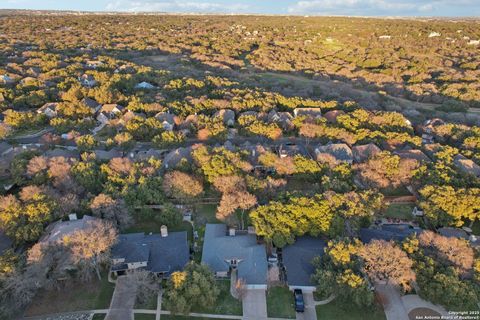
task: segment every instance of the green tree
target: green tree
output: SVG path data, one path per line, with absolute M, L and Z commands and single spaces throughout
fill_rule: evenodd
M 207 266 L 192 262 L 182 271 L 173 273 L 168 281 L 164 296 L 166 308 L 175 314 L 186 314 L 190 313 L 192 309 L 210 307 L 214 306 L 220 292 L 216 284 L 215 278 L 210 270 Z

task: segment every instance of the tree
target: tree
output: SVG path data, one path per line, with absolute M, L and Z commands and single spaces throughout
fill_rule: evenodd
M 78 148 L 80 152 L 84 152 L 93 150 L 98 144 L 98 143 L 93 135 L 88 134 L 79 137 L 76 139 L 76 143 Z
M 15 196 L 11 195 L 0 198 L 0 222 L 6 234 L 12 238 L 18 244 L 35 241 L 41 236 L 45 224 L 53 220 L 53 212 L 56 205 L 43 189 L 27 187 L 23 189 L 23 199 L 19 200 Z M 25 196 L 28 192 L 30 196 Z
M 334 235 L 339 231 L 334 229 L 335 221 L 334 212 L 327 201 L 323 199 L 319 194 L 311 198 L 303 197 L 292 197 L 285 203 L 273 201 L 266 205 L 259 206 L 249 214 L 258 236 L 264 236 L 268 240 L 273 242 L 278 248 L 293 243 L 296 236 L 301 236 L 305 234 L 309 234 L 313 236 L 318 236 L 319 234 Z
M 158 294 L 160 287 L 158 282 L 154 275 L 150 272 L 146 270 L 136 269 L 128 273 L 127 281 L 131 282 L 136 288 L 137 295 L 136 296 L 136 302 L 140 304 L 144 304 Z
M 129 213 L 123 199 L 114 199 L 108 195 L 101 193 L 92 200 L 90 204 L 90 208 L 95 216 L 108 220 L 112 221 L 116 226 L 121 227 L 126 227 L 132 222 L 132 218 Z
M 173 197 L 178 199 L 193 198 L 197 197 L 203 193 L 203 186 L 202 182 L 191 175 L 184 173 L 180 171 L 172 171 L 166 173 L 164 177 L 162 186 L 165 193 L 168 197 Z
M 434 225 L 438 226 L 451 225 L 461 227 L 466 219 L 473 221 L 480 218 L 480 189 L 476 188 L 460 188 L 456 189 L 451 186 L 446 186 L 428 185 L 419 191 L 421 196 L 420 206 L 424 210 L 425 214 Z
M 373 305 L 374 297 L 373 293 L 370 289 L 367 281 L 363 275 L 361 268 L 361 262 L 359 258 L 358 253 L 362 245 L 358 240 L 354 242 L 348 240 L 341 240 L 329 241 L 323 256 L 314 258 L 312 262 L 316 272 L 312 275 L 312 279 L 317 285 L 317 291 L 322 297 L 326 298 L 332 295 L 345 304 L 354 304 L 361 307 L 368 307 Z
M 402 159 L 396 155 L 391 155 L 389 152 L 385 151 L 378 154 L 374 157 L 368 160 L 367 162 L 356 165 L 356 169 L 358 177 L 366 186 L 376 188 L 395 188 L 400 186 L 401 184 L 408 183 L 412 177 L 416 168 L 418 168 L 418 164 L 415 160 L 407 159 Z
M 257 198 L 253 195 L 245 191 L 238 191 L 236 192 L 224 193 L 222 196 L 219 206 L 218 206 L 216 215 L 217 219 L 224 221 L 228 221 L 232 219 L 232 215 L 237 209 L 241 209 L 240 226 L 242 230 L 245 228 L 244 223 L 244 216 L 245 210 L 249 209 L 253 207 L 257 204 Z
M 388 242 L 381 240 L 373 240 L 368 244 L 367 244 L 360 249 L 359 254 L 363 259 L 364 266 L 364 270 L 373 281 L 386 281 L 396 285 L 402 286 L 405 290 L 410 287 L 410 283 L 415 280 L 415 273 L 412 271 L 413 261 L 407 256 L 408 255 L 392 242 Z
M 200 307 L 205 308 L 214 306 L 220 292 L 216 284 L 215 278 L 210 270 L 207 266 L 191 262 L 185 267 L 184 271 L 174 272 L 168 281 L 164 297 L 165 304 L 170 311 L 175 314 L 183 314 L 187 315 L 194 308 Z
M 133 147 L 135 142 L 133 139 L 133 137 L 130 133 L 126 132 L 121 132 L 123 133 L 118 133 L 114 138 L 115 143 L 119 146 L 122 150 L 127 151 Z
M 88 221 L 87 228 L 79 230 L 72 234 L 66 242 L 70 249 L 73 263 L 77 266 L 82 276 L 88 278 L 91 270 L 95 271 L 99 280 L 101 280 L 100 269 L 100 265 L 109 262 L 110 256 L 110 250 L 117 240 L 117 232 L 110 222 L 99 220 Z

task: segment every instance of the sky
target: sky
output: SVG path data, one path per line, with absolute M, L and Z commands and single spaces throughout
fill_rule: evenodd
M 343 15 L 366 16 L 452 16 L 456 17 L 463 16 L 480 17 L 480 0 L 337 0 L 72 0 L 0 0 L 0 9 L 35 9 L 58 10 L 105 11 L 116 11 L 129 12 L 152 11 L 179 13 L 235 13 L 313 15 Z

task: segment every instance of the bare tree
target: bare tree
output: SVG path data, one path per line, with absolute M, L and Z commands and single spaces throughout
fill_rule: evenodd
M 415 280 L 415 272 L 412 270 L 413 262 L 407 255 L 407 254 L 392 242 L 388 242 L 381 240 L 374 240 L 362 247 L 358 252 L 364 261 L 364 269 L 365 271 L 373 281 L 386 281 L 401 286 L 405 289 L 409 289 L 410 282 Z
M 101 279 L 100 270 L 100 264 L 109 262 L 110 248 L 117 242 L 117 232 L 110 222 L 99 220 L 95 220 L 93 221 L 88 221 L 89 225 L 87 228 L 78 231 L 71 235 L 68 241 L 72 255 L 72 262 L 82 271 L 82 276 L 88 277 L 88 274 L 92 268 L 96 272 L 98 279 Z
M 138 303 L 142 304 L 144 303 L 153 297 L 158 294 L 160 288 L 158 283 L 152 273 L 148 271 L 144 270 L 137 269 L 132 272 L 128 274 L 128 281 L 131 281 L 133 285 L 137 287 L 137 294 L 136 298 Z
M 90 208 L 95 216 L 112 221 L 118 226 L 123 227 L 130 225 L 132 221 L 132 218 L 128 211 L 127 207 L 123 199 L 114 199 L 108 195 L 101 193 L 93 199 L 90 204 Z
M 163 182 L 163 189 L 167 196 L 171 197 L 180 198 L 186 198 L 197 197 L 203 193 L 203 185 L 201 181 L 190 175 L 179 171 L 172 171 L 165 174 Z

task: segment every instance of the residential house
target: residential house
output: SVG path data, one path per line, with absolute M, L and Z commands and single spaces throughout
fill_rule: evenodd
M 269 123 L 275 123 L 279 125 L 281 129 L 285 131 L 289 131 L 293 129 L 294 125 L 292 121 L 293 120 L 293 116 L 288 112 L 278 112 L 274 110 L 272 110 L 267 114 L 267 119 Z
M 234 229 L 229 230 L 225 224 L 206 224 L 202 256 L 202 264 L 208 265 L 217 277 L 228 277 L 232 271 L 237 271 L 237 279 L 242 279 L 245 283 L 246 288 L 251 289 L 267 289 L 267 272 L 268 268 L 267 263 L 266 249 L 264 245 L 258 243 L 256 235 L 245 233 L 240 234 Z
M 453 238 L 464 239 L 470 242 L 470 244 L 474 247 L 480 247 L 480 237 L 471 234 L 471 229 L 467 227 L 461 228 L 445 227 L 437 230 L 439 234 L 445 237 L 449 238 Z
M 97 60 L 88 60 L 85 65 L 87 68 L 95 70 L 96 69 L 104 65 L 105 64 L 101 61 Z
M 123 113 L 124 107 L 117 104 L 104 104 L 98 111 L 97 118 L 96 116 L 97 121 L 102 122 L 100 123 L 105 123 Z
M 350 164 L 353 163 L 353 155 L 352 151 L 348 145 L 343 143 L 332 143 L 323 146 L 319 146 L 315 149 L 315 153 L 317 161 L 324 162 L 333 163 L 337 164 L 342 162 Z
M 431 162 L 431 159 L 424 153 L 420 150 L 416 149 L 409 149 L 405 150 L 397 150 L 393 152 L 394 155 L 398 155 L 401 159 L 410 160 L 414 160 L 418 162 L 419 163 L 427 163 Z
M 460 154 L 459 154 L 454 157 L 454 161 L 453 162 L 454 166 L 463 172 L 467 174 L 472 175 L 476 177 L 480 177 L 480 166 L 473 161 Z
M 94 87 L 97 83 L 95 79 L 92 75 L 87 74 L 83 74 L 80 78 L 79 76 L 79 80 L 81 84 L 82 85 L 89 88 Z
M 230 126 L 234 126 L 235 124 L 235 113 L 233 110 L 229 109 L 222 109 L 218 111 L 214 114 L 215 119 L 216 118 L 221 118 L 224 124 L 225 125 Z
M 64 148 L 57 148 L 53 149 L 50 149 L 46 151 L 43 155 L 44 157 L 49 158 L 62 157 L 68 159 L 79 159 L 80 155 L 79 151 L 77 150 L 71 150 Z
M 87 97 L 83 99 L 82 98 L 81 103 L 91 109 L 93 112 L 94 113 L 98 112 L 98 110 L 103 106 L 96 101 L 90 98 Z
M 284 158 L 289 156 L 292 157 L 296 155 L 300 155 L 306 157 L 310 157 L 308 152 L 304 146 L 292 143 L 286 143 L 278 146 L 277 151 L 278 154 L 280 158 Z
M 166 155 L 165 156 L 162 163 L 163 165 L 166 169 L 170 168 L 174 168 L 178 165 L 183 161 L 185 161 L 189 163 L 193 160 L 192 156 L 192 152 L 195 147 L 196 146 L 191 146 L 189 147 L 181 147 L 171 151 Z
M 13 78 L 6 74 L 2 74 L 4 75 L 0 75 L 0 82 L 4 84 L 11 84 L 15 82 L 15 80 Z
M 167 227 L 162 225 L 161 234 L 146 234 L 142 233 L 120 234 L 117 244 L 113 247 L 111 256 L 112 260 L 111 272 L 117 275 L 123 274 L 129 271 L 140 269 L 149 271 L 162 278 L 167 278 L 174 272 L 181 271 L 190 260 L 190 253 L 186 231 L 168 233 Z
M 377 154 L 381 152 L 381 149 L 373 143 L 368 143 L 370 144 L 361 145 L 357 145 L 352 147 L 352 152 L 354 160 L 357 163 L 361 163 L 366 161 L 373 157 Z
M 337 121 L 338 116 L 346 114 L 344 113 L 346 112 L 339 110 L 332 110 L 327 112 L 326 112 L 323 117 L 328 121 L 326 122 L 332 123 L 336 123 Z
M 60 220 L 56 222 L 50 224 L 45 230 L 44 235 L 40 238 L 39 242 L 48 243 L 59 241 L 63 241 L 64 238 L 71 235 L 80 230 L 85 230 L 90 226 L 93 221 L 98 220 L 98 218 L 86 215 L 81 218 L 83 219 L 78 219 L 76 214 L 69 214 L 69 220 L 65 221 Z
M 370 228 L 361 228 L 359 234 L 360 232 L 360 240 L 364 243 L 368 243 L 373 240 L 380 240 L 391 241 L 389 240 L 398 241 L 402 241 L 408 237 L 413 234 L 420 234 L 422 231 L 422 229 L 418 227 L 414 227 L 409 224 L 384 224 L 378 227 Z
M 136 86 L 135 84 L 135 89 L 144 89 L 148 90 L 156 88 L 155 87 L 155 86 L 147 82 L 144 81 L 140 83 L 139 82 Z
M 320 118 L 322 117 L 321 108 L 295 108 L 293 111 L 295 117 L 304 116 L 308 117 L 309 118 Z
M 312 261 L 315 257 L 323 255 L 326 244 L 322 239 L 309 236 L 301 236 L 303 237 L 298 237 L 294 243 L 283 248 L 281 258 L 285 281 L 289 287 L 290 290 L 299 289 L 303 290 L 305 292 L 312 292 L 316 290 L 315 284 L 311 279 L 311 277 L 315 271 Z
M 53 102 L 49 103 L 47 103 L 38 109 L 37 108 L 37 113 L 46 115 L 48 118 L 52 118 L 57 116 L 59 103 Z
M 94 152 L 96 160 L 103 161 L 108 161 L 114 158 L 119 158 L 123 156 L 123 154 L 121 151 L 114 149 L 112 149 L 108 151 L 102 150 L 94 150 Z
M 162 124 L 163 128 L 167 131 L 173 131 L 176 125 L 179 120 L 175 115 L 167 112 L 160 112 L 155 115 L 155 118 L 159 120 Z

